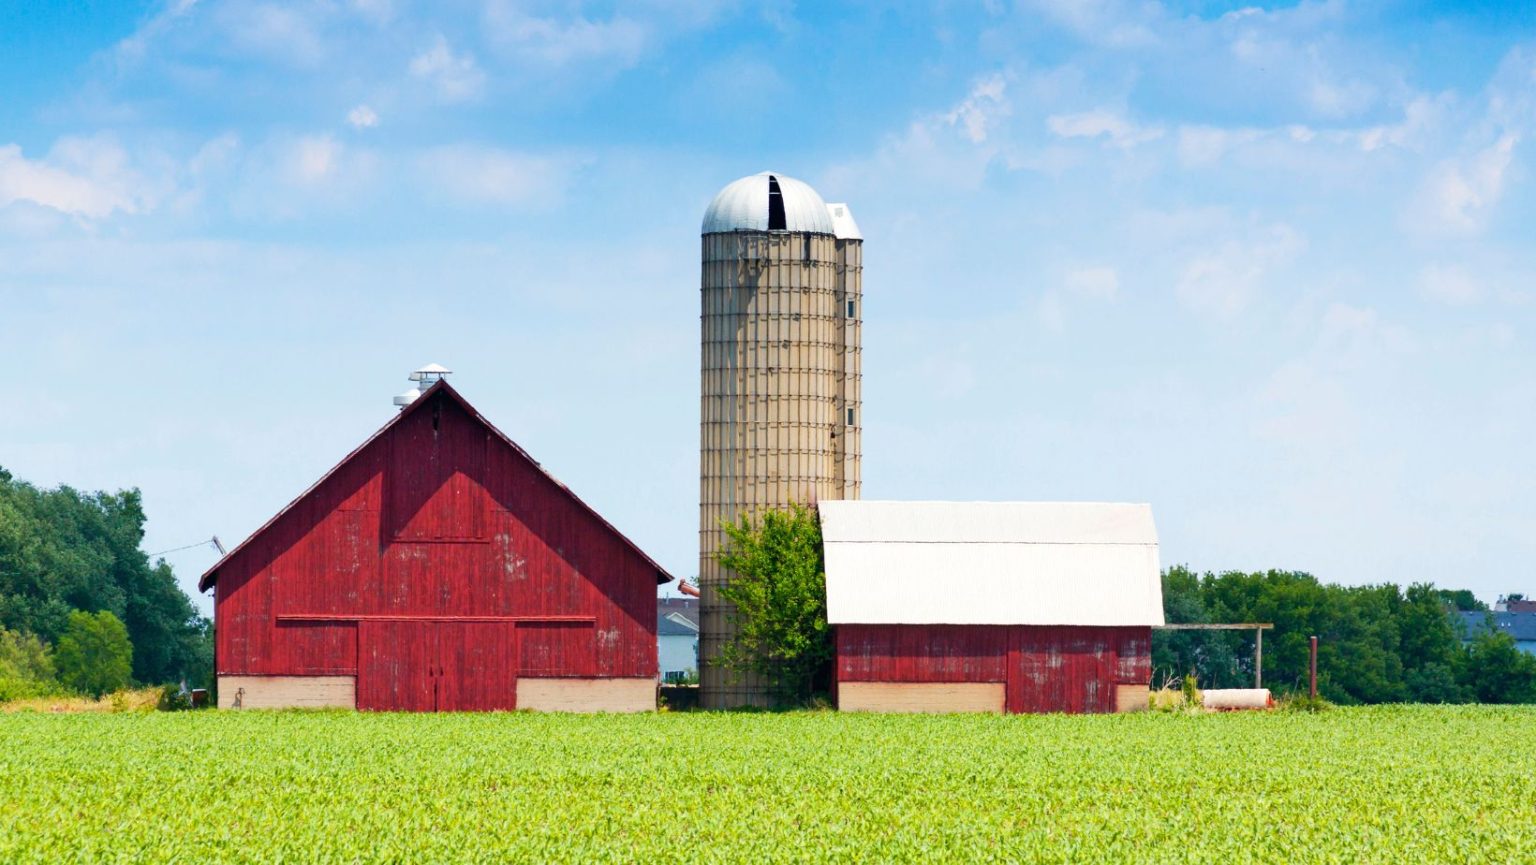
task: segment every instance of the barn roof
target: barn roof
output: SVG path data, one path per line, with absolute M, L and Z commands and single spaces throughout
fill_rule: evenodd
M 216 581 L 219 570 L 290 511 L 371 444 L 408 416 L 419 410 L 431 401 L 431 397 L 439 393 L 457 403 L 466 413 L 543 474 L 576 505 L 586 510 L 607 529 L 656 570 L 658 585 L 674 579 L 666 570 L 544 468 L 516 443 L 492 424 L 444 379 L 440 379 L 401 411 L 259 528 L 222 557 L 200 577 L 198 588 L 200 592 L 207 591 Z
M 1163 624 L 1158 542 L 1150 505 L 1098 503 L 822 501 L 819 506 L 825 549 L 828 621 L 834 624 L 931 624 L 1137 626 Z

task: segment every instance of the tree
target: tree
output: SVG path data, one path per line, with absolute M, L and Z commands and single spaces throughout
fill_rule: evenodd
M 109 610 L 125 624 L 134 648 L 134 677 L 144 682 L 201 681 L 211 672 L 205 667 L 207 624 L 178 586 L 173 571 L 162 561 L 152 566 L 140 548 L 145 518 L 139 491 L 85 493 L 66 487 L 42 491 L 0 470 L 0 627 L 30 632 L 47 641 L 58 642 L 73 610 Z
M 51 652 L 47 644 L 34 635 L 0 628 L 0 701 L 43 695 L 57 689 Z
M 64 635 L 60 639 L 54 656 L 60 681 L 67 686 L 97 698 L 104 694 L 127 686 L 130 681 L 133 651 L 127 629 L 119 619 L 109 611 L 104 610 L 94 614 L 78 611 L 70 613 Z
M 1458 590 L 1440 589 L 1437 593 L 1442 600 L 1451 605 L 1458 611 L 1488 611 L 1487 605 L 1477 599 L 1471 591 L 1466 589 Z
M 1454 669 L 1450 666 L 1438 663 L 1430 663 L 1412 671 L 1407 676 L 1407 685 L 1410 697 L 1414 702 L 1429 703 L 1461 703 L 1469 701 L 1467 691 L 1457 681 Z
M 733 575 L 718 589 L 721 597 L 734 606 L 735 638 L 721 647 L 719 662 L 736 673 L 751 671 L 765 676 L 776 699 L 782 704 L 807 700 L 834 655 L 826 614 L 826 595 L 820 523 L 814 510 L 795 503 L 789 509 L 765 511 L 757 523 L 744 516 L 737 524 L 722 522 L 729 544 L 717 554 L 718 562 Z
M 1479 633 L 1472 641 L 1462 659 L 1461 684 L 1471 692 L 1478 701 L 1488 703 L 1525 703 L 1536 702 L 1536 658 L 1520 650 L 1511 635 L 1490 629 Z

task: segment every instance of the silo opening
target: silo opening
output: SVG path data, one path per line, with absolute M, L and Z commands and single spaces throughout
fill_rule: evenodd
M 776 177 L 769 175 L 769 199 L 768 230 L 787 230 L 787 223 L 782 193 Z

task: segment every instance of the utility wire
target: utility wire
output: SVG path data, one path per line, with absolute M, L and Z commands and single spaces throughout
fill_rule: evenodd
M 221 555 L 226 551 L 216 535 L 209 539 L 192 544 L 162 551 L 147 555 L 151 559 L 171 553 L 187 550 L 208 545 L 212 545 Z

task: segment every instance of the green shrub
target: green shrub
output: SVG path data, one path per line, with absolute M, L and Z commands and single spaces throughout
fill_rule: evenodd
M 1279 701 L 1278 708 L 1284 711 L 1314 713 L 1326 711 L 1333 708 L 1333 703 L 1320 696 L 1314 698 L 1305 692 L 1297 692 L 1284 697 Z
M 156 708 L 161 711 L 185 711 L 193 708 L 190 692 L 182 690 L 179 685 L 166 685 L 161 689 Z
M 828 674 L 833 655 L 831 632 L 826 619 L 826 596 L 820 525 L 815 510 L 793 503 L 789 509 L 764 511 L 755 522 L 744 515 L 739 523 L 721 523 L 730 543 L 717 554 L 718 561 L 733 576 L 718 589 L 721 598 L 732 605 L 737 634 L 721 648 L 717 662 L 736 675 L 754 671 L 767 679 L 773 696 L 780 705 L 802 705 L 815 695 L 817 686 Z
M 78 611 L 69 614 L 68 623 L 54 655 L 59 679 L 66 686 L 96 698 L 129 685 L 132 666 L 132 648 L 126 627 L 112 612 L 104 610 L 94 614 Z

